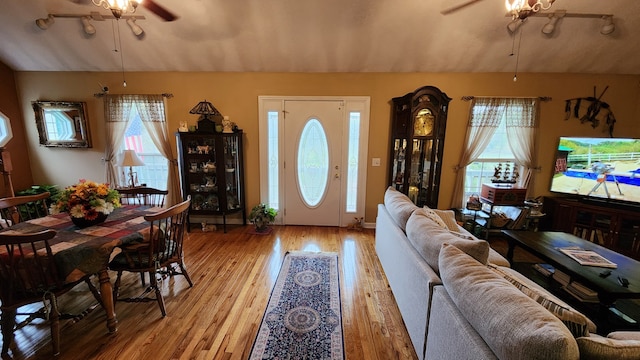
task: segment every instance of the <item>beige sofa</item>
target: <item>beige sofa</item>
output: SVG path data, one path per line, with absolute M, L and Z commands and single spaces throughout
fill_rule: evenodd
M 589 319 L 510 268 L 506 259 L 492 249 L 486 241 L 475 238 L 452 220 L 452 213 L 416 207 L 406 196 L 390 187 L 385 193 L 385 204 L 379 204 L 376 227 L 376 251 L 388 280 L 412 342 L 419 359 L 635 359 L 640 359 L 640 333 L 618 332 L 605 337 L 594 335 L 595 326 Z

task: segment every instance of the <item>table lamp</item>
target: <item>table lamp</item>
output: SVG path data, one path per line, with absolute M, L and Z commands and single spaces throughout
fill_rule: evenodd
M 121 154 L 120 160 L 118 165 L 123 167 L 128 166 L 129 168 L 129 182 L 128 187 L 135 187 L 135 183 L 137 179 L 134 180 L 134 173 L 137 178 L 137 173 L 133 172 L 132 167 L 135 166 L 145 166 L 144 162 L 140 159 L 134 150 L 124 150 Z

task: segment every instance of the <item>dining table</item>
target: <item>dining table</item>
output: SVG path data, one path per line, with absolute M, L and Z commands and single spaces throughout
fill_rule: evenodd
M 159 212 L 162 208 L 137 205 L 126 205 L 113 210 L 104 222 L 84 228 L 80 228 L 74 224 L 67 213 L 51 215 L 18 223 L 0 231 L 4 232 L 29 233 L 50 229 L 56 230 L 56 236 L 50 241 L 54 259 L 59 271 L 65 282 L 76 283 L 88 276 L 98 275 L 100 297 L 107 317 L 107 328 L 110 333 L 116 332 L 118 323 L 116 317 L 108 266 L 112 254 L 117 247 L 142 241 L 144 230 L 150 226 L 143 216 Z

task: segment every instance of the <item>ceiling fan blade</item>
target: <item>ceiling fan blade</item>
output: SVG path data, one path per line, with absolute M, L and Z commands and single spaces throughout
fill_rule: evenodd
M 483 0 L 469 0 L 462 3 L 449 8 L 445 9 L 441 11 L 441 14 L 446 15 L 452 13 L 477 2 L 481 1 Z
M 145 0 L 140 4 L 161 18 L 166 21 L 173 21 L 177 19 L 177 16 L 172 13 L 163 7 L 159 5 L 152 0 Z

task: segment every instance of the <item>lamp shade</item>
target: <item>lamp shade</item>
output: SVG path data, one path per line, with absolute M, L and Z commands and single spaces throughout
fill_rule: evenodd
M 120 166 L 145 166 L 144 162 L 140 159 L 134 150 L 124 150 L 121 154 L 118 164 Z
M 200 102 L 190 110 L 191 115 L 192 114 L 209 115 L 221 116 L 221 113 L 214 107 L 212 103 L 205 100 Z

